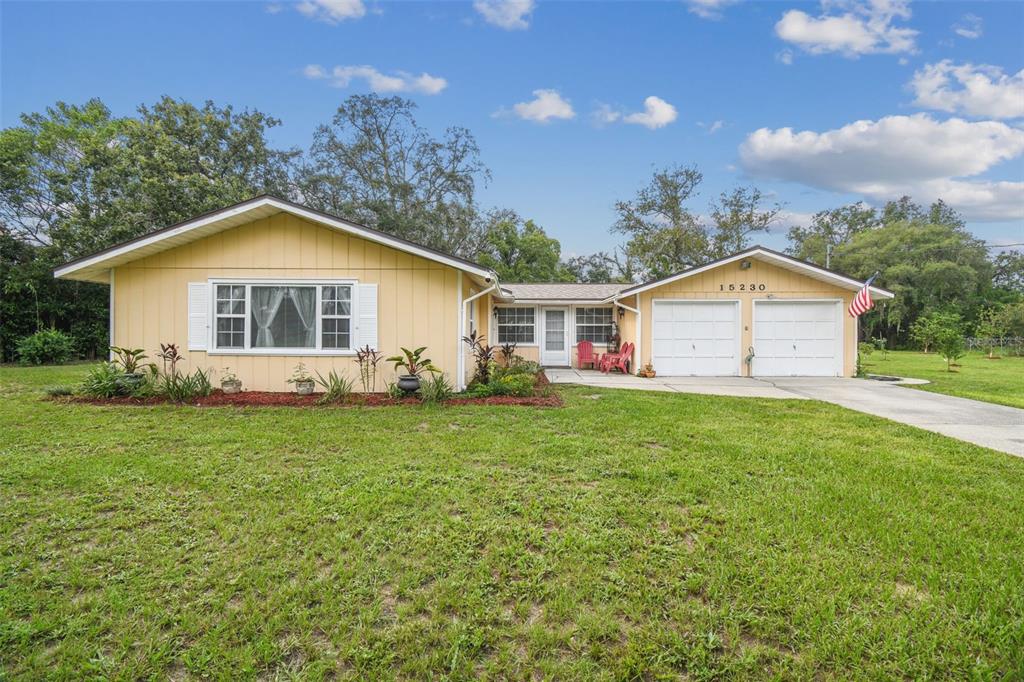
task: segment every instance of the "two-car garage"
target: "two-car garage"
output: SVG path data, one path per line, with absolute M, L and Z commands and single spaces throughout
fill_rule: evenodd
M 624 310 L 638 310 L 637 344 L 639 349 L 638 368 L 650 363 L 659 376 L 814 376 L 827 377 L 855 375 L 858 334 L 857 320 L 846 313 L 855 294 L 865 286 L 864 282 L 762 247 L 753 247 L 742 252 L 664 278 L 624 289 L 614 296 Z M 870 294 L 878 302 L 893 298 L 893 293 L 870 285 Z M 623 339 L 630 333 L 627 316 Z
M 749 300 L 752 310 L 752 348 L 741 349 L 741 301 L 701 300 L 653 300 L 652 362 L 662 376 L 727 376 L 748 374 L 743 364 L 752 349 L 753 355 L 750 373 L 755 376 L 841 376 L 843 352 L 840 300 L 811 301 Z

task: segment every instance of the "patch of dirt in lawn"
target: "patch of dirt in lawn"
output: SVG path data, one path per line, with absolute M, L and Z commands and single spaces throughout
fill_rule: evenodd
M 397 399 L 383 393 L 353 394 L 341 402 L 322 404 L 317 402 L 321 396 L 316 394 L 303 396 L 296 393 L 280 392 L 246 391 L 230 394 L 215 389 L 209 396 L 197 398 L 182 404 L 195 407 L 266 407 L 299 407 L 314 408 L 379 407 L 422 404 L 420 400 L 414 397 Z M 526 397 L 508 396 L 472 397 L 454 397 L 443 405 L 500 405 L 546 407 L 560 407 L 563 403 L 561 397 L 553 392 Z M 141 398 L 125 397 L 103 398 L 92 398 L 81 396 L 48 399 L 57 402 L 111 406 L 152 406 L 172 403 L 160 397 Z

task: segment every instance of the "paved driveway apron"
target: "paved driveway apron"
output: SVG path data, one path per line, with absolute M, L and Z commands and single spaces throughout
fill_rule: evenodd
M 629 376 L 571 369 L 550 369 L 546 371 L 552 383 L 572 383 L 598 387 L 767 398 L 812 399 L 828 402 L 1018 456 L 1024 457 L 1024 410 L 898 386 L 890 383 L 863 379 L 790 377 L 753 379 L 744 377 L 682 377 L 645 379 Z
M 824 378 L 786 378 L 760 379 L 778 388 L 800 396 L 829 402 L 851 409 L 882 417 L 1018 456 L 1024 457 L 1024 410 L 1016 408 L 908 388 L 884 382 L 860 379 Z

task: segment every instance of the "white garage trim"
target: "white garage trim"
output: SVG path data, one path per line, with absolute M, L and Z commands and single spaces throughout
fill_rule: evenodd
M 844 376 L 845 344 L 844 315 L 844 301 L 839 298 L 775 298 L 771 299 L 753 299 L 751 315 L 751 339 L 755 354 L 751 370 L 751 376 Z M 759 358 L 780 357 L 769 355 L 762 355 L 758 347 L 758 309 L 770 306 L 783 306 L 787 304 L 832 304 L 834 312 L 834 338 L 832 371 L 827 374 L 823 372 L 796 371 L 786 374 L 781 374 L 774 371 L 766 371 L 759 367 Z
M 652 299 L 651 340 L 651 362 L 657 371 L 664 376 L 673 376 L 670 371 L 658 366 L 656 350 L 657 335 L 656 328 L 658 321 L 657 313 L 659 305 L 664 306 L 676 305 L 699 306 L 731 304 L 734 318 L 733 341 L 732 353 L 734 362 L 730 375 L 711 372 L 706 374 L 696 373 L 689 376 L 700 375 L 711 376 L 720 375 L 737 376 L 741 375 L 742 345 L 742 318 L 741 299 L 716 298 L 712 299 L 695 299 L 663 298 L 661 299 Z

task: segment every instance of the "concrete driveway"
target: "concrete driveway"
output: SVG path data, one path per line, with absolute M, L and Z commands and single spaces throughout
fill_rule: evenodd
M 671 377 L 650 379 L 573 369 L 548 369 L 547 374 L 552 383 L 574 383 L 588 386 L 761 398 L 812 399 L 828 402 L 1018 456 L 1024 457 L 1024 410 L 908 388 L 885 382 L 861 379 L 798 377 L 773 378 L 719 377 Z

